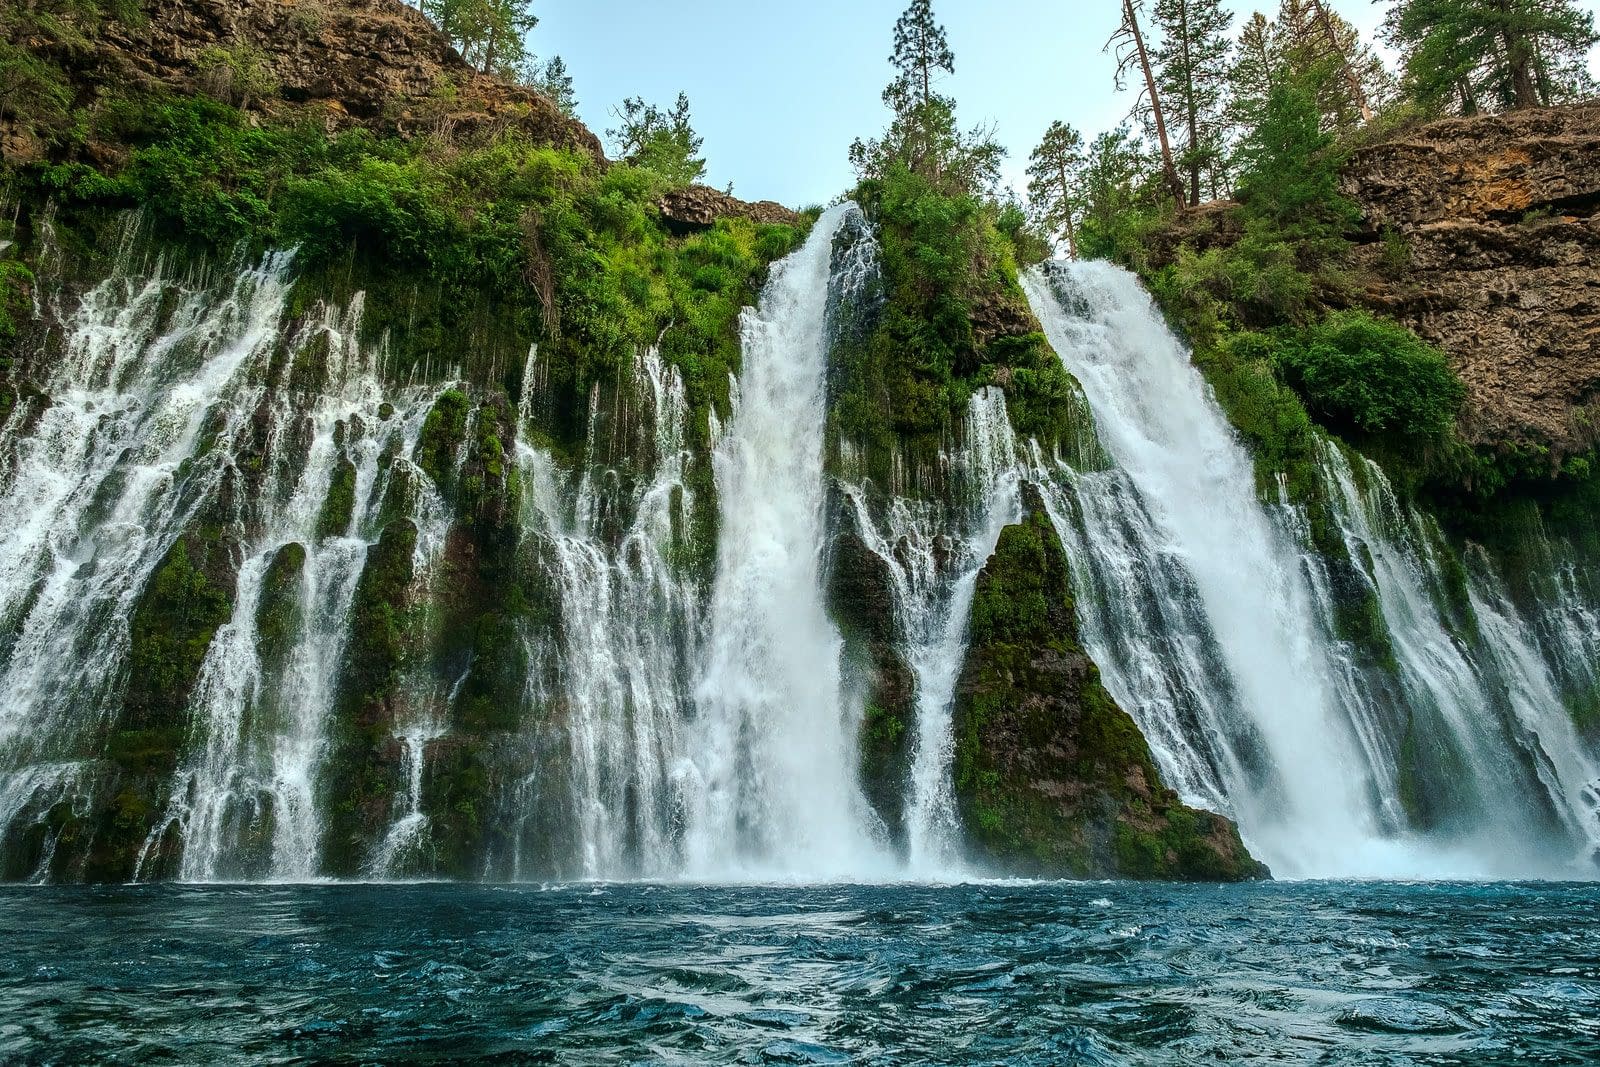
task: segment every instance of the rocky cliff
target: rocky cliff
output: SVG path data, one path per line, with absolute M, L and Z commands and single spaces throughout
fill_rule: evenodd
M 1028 489 L 1024 521 L 1006 528 L 979 578 L 973 601 L 969 649 L 956 693 L 954 777 L 959 803 L 978 856 L 1000 869 L 1045 876 L 1110 877 L 1234 881 L 1268 877 L 1267 869 L 1247 853 L 1232 822 L 1220 815 L 1187 807 L 1163 784 L 1141 730 L 1103 687 L 1097 667 L 1080 645 L 1068 559 L 1035 489 Z
M 1555 456 L 1580 452 L 1597 441 L 1593 407 L 1600 398 L 1600 104 L 1437 121 L 1353 153 L 1342 186 L 1361 206 L 1366 242 L 1359 251 L 1374 280 L 1364 301 L 1399 319 L 1445 351 L 1470 392 L 1462 428 L 1475 441 L 1548 447 Z
M 458 134 L 520 126 L 534 141 L 601 154 L 600 142 L 589 130 L 531 90 L 474 71 L 420 11 L 394 0 L 145 0 L 135 17 L 104 20 L 91 34 L 30 32 L 21 45 L 58 62 L 71 73 L 80 107 L 117 93 L 158 88 L 219 93 L 270 114 L 298 109 L 336 129 L 357 124 L 404 134 L 447 130 Z M 46 149 L 36 134 L 0 116 L 0 137 L 7 159 L 22 160 L 39 157 Z

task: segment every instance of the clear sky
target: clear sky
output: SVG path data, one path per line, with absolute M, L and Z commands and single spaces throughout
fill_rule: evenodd
M 644 0 L 540 0 L 530 45 L 541 58 L 560 53 L 573 73 L 581 118 L 600 136 L 612 122 L 609 110 L 628 95 L 668 104 L 680 89 L 687 91 L 709 165 L 708 182 L 748 199 L 775 199 L 793 206 L 827 202 L 854 183 L 846 151 L 854 137 L 876 135 L 888 122 L 878 95 L 889 79 L 892 27 L 906 0 L 695 0 L 673 3 Z M 948 29 L 957 71 L 942 87 L 956 98 L 963 126 L 989 120 L 1010 152 L 1005 179 L 1021 190 L 1027 154 L 1053 119 L 1062 118 L 1092 136 L 1121 122 L 1132 103 L 1132 94 L 1112 91 L 1113 60 L 1102 48 L 1119 21 L 1119 0 L 935 0 L 935 13 Z M 1365 0 L 1333 0 L 1329 5 L 1370 35 L 1389 5 Z M 1257 8 L 1271 12 L 1277 5 L 1228 0 L 1241 19 Z M 1583 6 L 1600 13 L 1600 0 L 1584 0 Z

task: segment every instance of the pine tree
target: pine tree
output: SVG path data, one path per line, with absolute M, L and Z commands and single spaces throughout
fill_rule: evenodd
M 680 92 L 672 108 L 663 110 L 636 97 L 627 98 L 612 114 L 619 120 L 619 126 L 606 131 L 619 157 L 627 163 L 654 171 L 675 185 L 687 185 L 702 179 L 706 168 L 705 159 L 697 156 L 704 140 L 692 129 L 689 101 L 685 93 Z
M 1154 15 L 1164 40 L 1155 55 L 1159 71 L 1156 82 L 1180 131 L 1179 167 L 1187 173 L 1190 205 L 1200 202 L 1202 174 L 1214 173 L 1223 148 L 1222 105 L 1228 75 L 1229 29 L 1232 17 L 1222 9 L 1220 0 L 1157 0 Z
M 899 88 L 891 87 L 891 91 L 899 92 L 907 106 L 914 108 L 928 103 L 934 98 L 933 85 L 944 74 L 954 74 L 954 58 L 944 27 L 935 21 L 930 0 L 914 0 L 897 21 L 894 30 L 894 50 L 889 60 L 900 73 L 896 81 Z
M 1047 130 L 1041 142 L 1031 153 L 1027 171 L 1029 178 L 1028 197 L 1035 216 L 1049 234 L 1066 239 L 1070 257 L 1078 257 L 1077 236 L 1074 218 L 1079 206 L 1079 174 L 1085 163 L 1082 137 L 1075 128 L 1056 120 Z
M 1318 105 L 1323 130 L 1348 129 L 1371 118 L 1377 106 L 1392 96 L 1392 81 L 1380 58 L 1352 24 L 1327 8 L 1320 0 L 1282 0 L 1278 16 L 1272 25 L 1276 51 L 1289 73 L 1309 87 Z
M 540 68 L 533 86 L 549 99 L 566 115 L 575 117 L 578 104 L 575 94 L 573 81 L 562 58 L 558 55 L 553 57 Z
M 532 12 L 532 0 L 423 0 L 422 9 L 451 40 L 466 61 L 482 72 L 515 79 L 526 79 L 530 58 L 526 45 L 526 35 L 537 25 L 538 19 Z
M 1593 91 L 1593 83 L 1583 66 L 1587 50 L 1597 42 L 1593 17 L 1571 0 L 1400 0 L 1389 14 L 1385 27 L 1391 40 L 1404 56 L 1407 88 L 1425 106 L 1450 106 L 1467 113 L 1491 106 L 1522 108 L 1553 104 Z
M 999 163 L 1005 153 L 988 129 L 977 127 L 963 135 L 956 122 L 954 100 L 936 91 L 937 81 L 954 71 L 954 56 L 943 27 L 936 22 L 929 0 L 914 0 L 895 24 L 893 53 L 889 58 L 897 73 L 881 97 L 895 115 L 883 139 L 857 140 L 850 147 L 850 160 L 862 177 L 882 175 L 893 165 L 901 165 L 949 189 L 965 191 L 988 190 L 998 181 Z
M 1137 65 L 1141 72 L 1144 89 L 1138 100 L 1147 108 L 1161 154 L 1162 177 L 1180 209 L 1186 204 L 1183 184 L 1176 169 L 1160 90 L 1154 75 L 1150 54 L 1146 46 L 1138 15 L 1143 6 L 1142 0 L 1121 0 L 1122 22 L 1109 43 L 1116 46 L 1118 55 L 1116 78 L 1118 89 L 1123 86 L 1128 68 Z
M 1228 81 L 1228 122 L 1231 127 L 1248 133 L 1260 124 L 1273 89 L 1284 80 L 1283 62 L 1272 25 L 1263 14 L 1258 12 L 1243 26 L 1234 50 L 1234 58 Z
M 1078 237 L 1079 250 L 1083 255 L 1113 258 L 1127 246 L 1124 230 L 1157 200 L 1168 195 L 1160 181 L 1149 176 L 1158 173 L 1158 165 L 1145 154 L 1139 141 L 1124 127 L 1097 136 L 1088 149 L 1078 177 L 1079 216 Z

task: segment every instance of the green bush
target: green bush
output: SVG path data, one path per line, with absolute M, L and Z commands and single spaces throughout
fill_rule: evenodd
M 1332 425 L 1370 435 L 1437 438 L 1449 434 L 1466 392 L 1442 353 L 1403 327 L 1356 310 L 1331 315 L 1325 322 L 1284 337 L 1276 349 L 1276 359 L 1286 381 L 1303 397 L 1311 411 Z

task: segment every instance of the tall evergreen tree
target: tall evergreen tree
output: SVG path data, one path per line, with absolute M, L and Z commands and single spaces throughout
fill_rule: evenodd
M 1143 8 L 1143 0 L 1121 0 L 1122 21 L 1109 44 L 1116 46 L 1118 63 L 1115 77 L 1119 88 L 1124 85 L 1128 68 L 1138 66 L 1144 87 L 1134 111 L 1141 111 L 1140 104 L 1147 108 L 1161 154 L 1162 177 L 1180 209 L 1186 204 L 1184 189 L 1175 164 L 1160 88 L 1155 78 L 1151 56 L 1146 44 L 1138 15 Z
M 929 0 L 914 0 L 896 22 L 891 62 L 897 75 L 883 93 L 883 100 L 895 115 L 883 139 L 855 140 L 850 149 L 850 161 L 863 176 L 878 175 L 896 163 L 949 188 L 969 191 L 990 189 L 998 179 L 999 162 L 1004 153 L 988 129 L 976 128 L 963 135 L 956 122 L 954 99 L 936 91 L 938 80 L 954 71 L 954 58 L 944 27 L 937 22 Z
M 1079 208 L 1079 173 L 1085 163 L 1082 136 L 1074 127 L 1056 120 L 1047 130 L 1041 142 L 1032 152 L 1027 170 L 1029 178 L 1028 195 L 1035 217 L 1050 235 L 1067 241 L 1070 256 L 1076 260 L 1078 252 L 1075 216 Z
M 1271 26 L 1277 53 L 1289 73 L 1309 88 L 1317 104 L 1324 130 L 1348 129 L 1372 116 L 1376 108 L 1393 95 L 1391 78 L 1381 59 L 1350 22 L 1328 9 L 1320 0 L 1282 0 L 1277 18 Z
M 933 84 L 945 74 L 954 74 L 954 58 L 944 27 L 935 20 L 930 0 L 914 0 L 897 20 L 894 30 L 894 46 L 890 61 L 899 73 L 896 82 L 899 88 L 891 87 L 911 107 L 923 106 L 934 98 Z
M 1228 81 L 1228 124 L 1234 129 L 1248 133 L 1260 124 L 1273 89 L 1285 79 L 1283 64 L 1273 26 L 1263 14 L 1256 11 L 1242 29 L 1234 49 Z
M 1223 150 L 1223 99 L 1229 72 L 1228 66 L 1230 14 L 1223 10 L 1220 0 L 1156 0 L 1154 16 L 1164 40 L 1155 55 L 1159 73 L 1156 80 L 1180 135 L 1176 162 L 1187 178 L 1190 205 L 1200 202 L 1202 175 L 1215 175 Z M 1217 195 L 1214 183 L 1210 195 Z
M 1571 0 L 1399 0 L 1385 22 L 1390 39 L 1404 56 L 1407 88 L 1425 106 L 1451 106 L 1466 113 L 1489 107 L 1523 108 L 1552 104 L 1590 92 L 1594 88 L 1582 62 L 1588 49 L 1596 43 L 1594 17 Z
M 1123 125 L 1114 131 L 1099 134 L 1090 145 L 1078 177 L 1079 212 L 1078 243 L 1082 255 L 1113 257 L 1126 246 L 1124 230 L 1141 215 L 1169 194 L 1159 176 L 1159 164 L 1145 153 L 1139 140 Z

